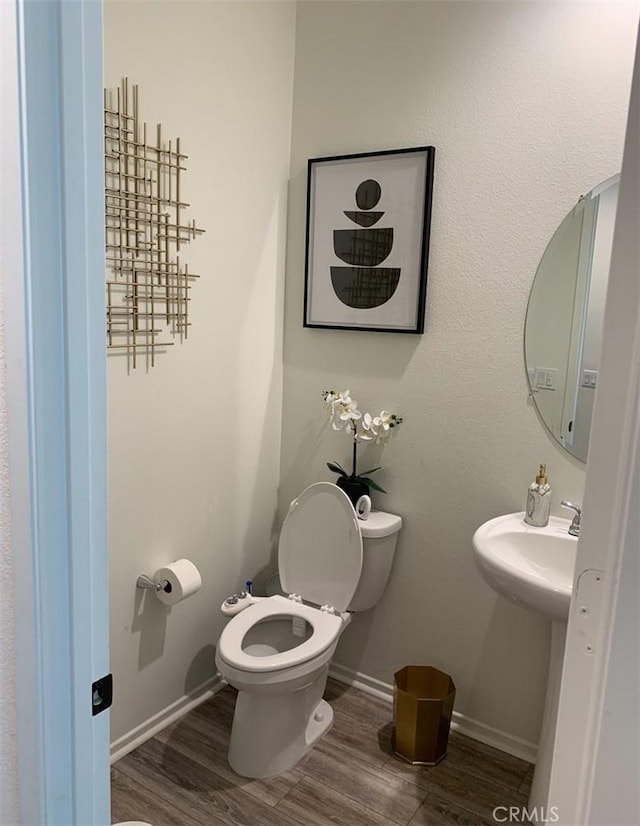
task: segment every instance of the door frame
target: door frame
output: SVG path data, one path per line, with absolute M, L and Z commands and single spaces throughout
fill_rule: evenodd
M 10 181 L 14 205 L 22 204 L 11 216 L 3 214 L 3 256 L 7 274 L 3 286 L 6 346 L 12 533 L 14 552 L 18 759 L 21 817 L 23 826 L 106 826 L 109 822 L 109 713 L 91 716 L 91 683 L 108 671 L 108 579 L 106 487 L 106 365 L 104 336 L 95 333 L 104 327 L 104 231 L 102 106 L 102 0 L 19 0 L 2 4 L 3 27 L 8 20 L 16 33 L 15 72 L 4 78 L 3 108 L 14 109 L 17 129 L 7 137 L 12 146 L 3 146 L 2 178 Z M 621 535 L 627 513 L 614 508 L 609 523 L 598 531 L 595 506 L 598 489 L 592 469 L 587 484 L 584 545 L 594 548 L 598 537 L 611 543 Z M 612 612 L 603 611 L 599 628 L 602 669 L 585 710 L 592 758 L 603 706 L 594 700 L 604 689 Z M 599 452 L 607 452 L 604 401 L 596 406 L 590 465 L 595 466 Z M 563 823 L 572 807 L 586 806 L 590 785 L 565 784 Z M 613 553 L 610 563 L 614 581 L 607 583 L 613 601 L 620 557 Z M 626 429 L 619 442 L 618 460 L 630 444 L 633 430 Z M 582 753 L 581 767 L 589 777 L 589 754 Z M 592 658 L 587 669 L 594 678 Z M 612 464 L 602 455 L 603 468 Z
M 597 815 L 606 810 L 610 823 L 632 822 L 628 809 L 636 795 L 638 765 L 637 730 L 639 656 L 636 627 L 629 633 L 638 615 L 636 590 L 628 579 L 637 568 L 638 542 L 637 505 L 638 475 L 640 471 L 640 250 L 637 234 L 640 198 L 640 33 L 634 67 L 605 312 L 602 354 L 594 407 L 584 499 L 584 512 L 575 570 L 549 793 L 549 806 L 555 806 L 560 826 L 605 822 Z
M 102 0 L 17 0 L 3 5 L 3 26 L 11 26 L 2 43 L 10 47 L 9 76 L 3 78 L 3 128 L 7 124 L 3 171 L 11 185 L 12 213 L 3 209 L 3 254 L 12 266 L 5 268 L 3 287 L 6 347 L 12 538 L 14 572 L 19 806 L 22 825 L 105 826 L 109 823 L 109 713 L 92 716 L 92 683 L 108 673 L 108 580 L 106 452 L 106 366 L 104 328 L 105 321 L 102 70 Z

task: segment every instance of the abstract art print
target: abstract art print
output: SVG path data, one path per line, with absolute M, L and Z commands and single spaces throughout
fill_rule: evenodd
M 304 327 L 312 327 L 390 332 L 420 333 L 424 332 L 424 320 L 435 149 L 431 146 L 361 154 L 309 159 L 308 169 Z

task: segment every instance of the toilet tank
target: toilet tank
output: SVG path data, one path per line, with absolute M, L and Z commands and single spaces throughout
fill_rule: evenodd
M 363 544 L 363 555 L 362 570 L 358 586 L 347 610 L 354 612 L 365 611 L 373 607 L 379 600 L 386 586 L 394 558 L 398 534 L 402 526 L 402 520 L 400 516 L 380 511 L 372 511 L 367 520 L 359 521 Z

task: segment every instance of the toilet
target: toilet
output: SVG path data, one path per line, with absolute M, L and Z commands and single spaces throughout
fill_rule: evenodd
M 350 612 L 367 610 L 377 604 L 389 577 L 402 517 L 373 510 L 366 521 L 359 520 L 348 496 L 333 483 L 319 482 L 308 487 L 291 504 L 280 534 L 278 553 L 280 579 L 287 596 L 252 597 L 244 609 L 235 614 L 221 634 L 216 651 L 216 664 L 222 678 L 238 690 L 228 757 L 230 766 L 241 776 L 259 778 L 275 775 L 292 768 L 333 723 L 333 711 L 323 697 L 330 662 L 341 634 L 351 620 Z

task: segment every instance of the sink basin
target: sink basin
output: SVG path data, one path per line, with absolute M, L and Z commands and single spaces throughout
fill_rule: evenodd
M 520 605 L 543 614 L 550 619 L 565 623 L 568 621 L 578 540 L 567 532 L 571 521 L 557 517 L 551 517 L 548 526 L 541 528 L 532 527 L 524 522 L 524 512 L 497 517 L 486 522 L 475 533 L 472 540 L 476 565 L 484 581 L 496 591 Z

